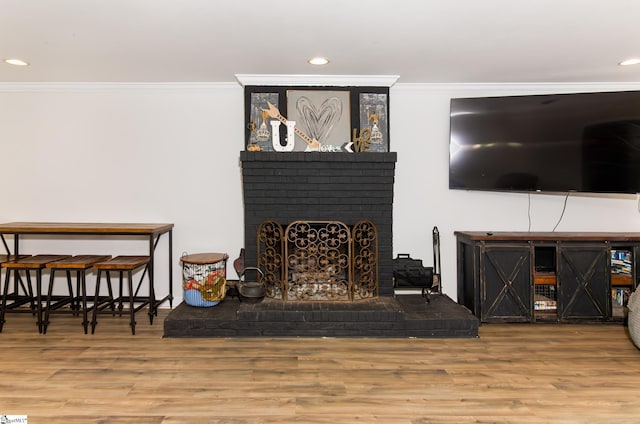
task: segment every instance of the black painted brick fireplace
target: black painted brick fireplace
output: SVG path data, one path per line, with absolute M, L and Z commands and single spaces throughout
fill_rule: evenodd
M 429 302 L 420 294 L 393 295 L 392 266 L 392 219 L 393 191 L 396 157 L 396 153 L 241 152 L 245 210 L 245 266 L 255 266 L 257 262 L 257 227 L 265 220 L 277 220 L 283 227 L 296 220 L 313 221 L 340 221 L 349 226 L 364 219 L 374 222 L 378 231 L 378 267 L 379 297 L 355 302 L 333 302 L 283 301 L 268 298 L 259 303 L 245 302 L 230 294 L 218 305 L 208 308 L 193 307 L 183 302 L 171 312 L 164 321 L 164 337 L 441 337 L 477 337 L 479 321 L 468 309 L 456 303 L 445 295 L 432 295 Z
M 366 218 L 376 225 L 378 232 L 378 263 L 379 289 L 381 297 L 393 295 L 392 267 L 393 252 L 392 235 L 393 190 L 397 154 L 393 152 L 387 153 L 333 153 L 311 152 L 241 152 L 244 199 L 244 216 L 245 266 L 257 265 L 257 228 L 265 220 L 276 220 L 284 227 L 295 220 L 318 221 L 340 221 L 350 226 Z

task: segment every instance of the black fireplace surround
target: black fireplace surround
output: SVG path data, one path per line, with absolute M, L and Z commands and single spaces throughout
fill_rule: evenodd
M 349 226 L 363 219 L 369 220 L 376 225 L 378 232 L 378 258 L 379 296 L 393 296 L 392 263 L 393 248 L 392 241 L 393 191 L 397 154 L 393 152 L 386 153 L 258 152 L 240 152 L 242 166 L 244 205 L 244 230 L 245 266 L 257 265 L 257 229 L 264 220 L 274 220 L 284 226 L 296 220 L 315 221 L 340 221 Z

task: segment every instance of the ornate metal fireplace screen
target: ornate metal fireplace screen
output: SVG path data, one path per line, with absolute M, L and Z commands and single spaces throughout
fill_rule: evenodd
M 353 301 L 373 298 L 378 296 L 378 238 L 376 226 L 368 220 L 359 221 L 351 228 L 339 221 L 294 221 L 284 229 L 277 221 L 269 220 L 262 222 L 258 229 L 258 265 L 263 271 L 267 297 L 291 301 Z

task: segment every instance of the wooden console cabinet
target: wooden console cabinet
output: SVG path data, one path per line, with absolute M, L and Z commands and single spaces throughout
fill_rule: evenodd
M 638 284 L 638 266 L 640 254 L 640 233 L 552 232 L 475 232 L 455 231 L 457 251 L 458 302 L 470 309 L 481 322 L 525 322 L 548 321 L 568 322 L 578 320 L 600 321 L 623 320 L 625 312 L 625 303 L 628 295 Z

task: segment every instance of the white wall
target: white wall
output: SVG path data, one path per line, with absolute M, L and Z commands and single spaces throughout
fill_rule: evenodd
M 181 270 L 178 257 L 184 252 L 227 252 L 233 260 L 243 245 L 243 213 L 239 153 L 244 147 L 243 89 L 236 84 L 36 85 L 0 84 L 0 124 L 3 159 L 0 171 L 3 198 L 0 221 L 174 222 L 174 306 L 181 301 Z M 448 169 L 449 101 L 451 97 L 628 89 L 637 87 L 600 84 L 573 86 L 457 85 L 395 85 L 390 94 L 391 150 L 397 152 L 394 218 L 394 253 L 409 253 L 431 266 L 433 259 L 431 231 L 435 225 L 440 230 L 444 292 L 456 299 L 455 230 L 528 231 L 528 211 L 530 207 L 531 231 L 551 231 L 559 220 L 565 198 L 558 195 L 466 192 L 448 190 Z M 636 196 L 571 196 L 557 231 L 640 231 Z M 72 241 L 54 237 L 26 239 L 24 253 L 143 253 L 146 242 L 98 241 L 79 238 Z M 167 277 L 157 270 L 157 291 L 166 293 Z M 159 261 L 165 260 L 166 240 L 161 243 Z

